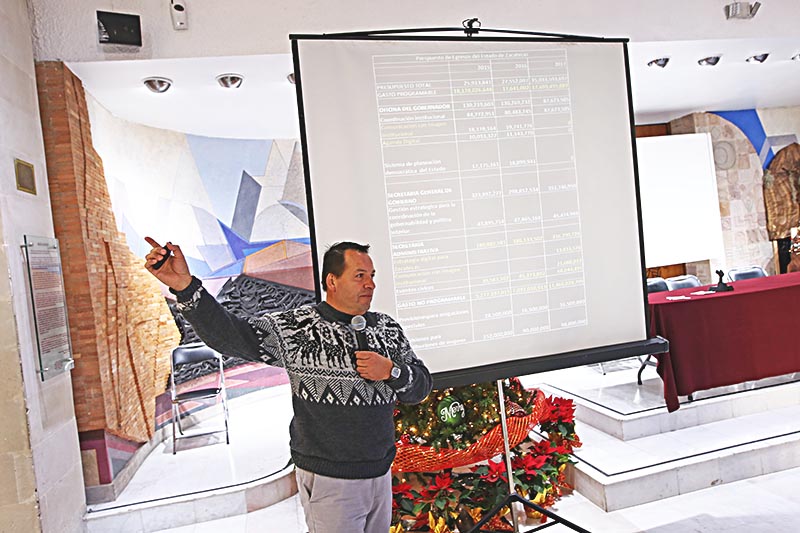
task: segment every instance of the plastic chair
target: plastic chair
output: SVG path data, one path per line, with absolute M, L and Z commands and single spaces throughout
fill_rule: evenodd
M 669 289 L 665 280 L 661 277 L 647 278 L 647 290 L 648 294 L 658 292 L 668 291 Z
M 767 276 L 767 274 L 762 267 L 754 265 L 754 266 L 729 269 L 728 276 L 731 281 L 736 281 L 746 279 L 758 278 Z
M 667 278 L 666 281 L 667 286 L 670 291 L 678 289 L 698 287 L 702 285 L 700 281 L 695 275 L 687 274 L 689 275 L 684 275 Z
M 176 444 L 178 439 L 196 437 L 225 431 L 226 439 L 226 444 L 230 444 L 228 425 L 228 412 L 227 397 L 222 355 L 201 342 L 178 346 L 173 350 L 171 358 L 171 374 L 170 378 L 172 417 L 173 455 L 177 450 Z M 184 434 L 180 419 L 181 411 L 180 406 L 186 402 L 215 398 L 220 396 L 223 409 L 224 421 L 224 428 L 213 429 L 189 434 Z M 183 365 L 200 363 L 206 361 L 213 362 L 218 375 L 216 387 L 190 390 L 183 392 L 178 392 L 175 380 L 175 371 Z M 178 431 L 180 435 L 176 435 L 176 426 Z

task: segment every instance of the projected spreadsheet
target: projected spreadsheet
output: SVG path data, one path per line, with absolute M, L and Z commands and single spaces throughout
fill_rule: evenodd
M 391 245 L 397 315 L 417 350 L 587 325 L 584 272 L 567 56 L 564 50 L 387 55 L 372 57 Z

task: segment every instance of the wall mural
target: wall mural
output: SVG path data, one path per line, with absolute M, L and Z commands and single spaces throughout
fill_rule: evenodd
M 313 281 L 301 149 L 298 140 L 253 140 L 203 137 L 145 126 L 114 117 L 87 94 L 95 148 L 102 159 L 116 221 L 133 252 L 143 258 L 149 249 L 143 237 L 148 235 L 163 243 L 169 241 L 180 244 L 193 273 L 202 279 L 212 295 L 230 278 L 241 274 L 278 283 L 313 290 Z
M 301 148 L 297 140 L 254 140 L 203 137 L 145 126 L 114 117 L 87 94 L 95 148 L 101 156 L 116 221 L 133 253 L 143 258 L 150 249 L 143 236 L 151 236 L 162 243 L 170 241 L 181 246 L 193 274 L 202 279 L 206 289 L 237 314 L 245 316 L 297 306 L 314 301 L 313 275 Z M 175 316 L 184 343 L 196 341 L 197 337 L 183 317 Z M 204 375 L 203 369 L 189 369 L 180 381 Z M 226 367 L 243 363 L 240 359 L 226 357 Z

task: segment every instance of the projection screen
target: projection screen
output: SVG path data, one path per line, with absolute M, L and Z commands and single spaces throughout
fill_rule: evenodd
M 400 322 L 416 352 L 435 374 L 550 356 L 647 340 L 643 259 L 625 41 L 568 42 L 547 40 L 461 39 L 448 40 L 339 38 L 323 36 L 292 36 L 316 276 L 325 247 L 342 239 L 370 244 L 377 273 L 373 310 L 389 313 Z M 556 367 L 587 362 L 562 358 Z

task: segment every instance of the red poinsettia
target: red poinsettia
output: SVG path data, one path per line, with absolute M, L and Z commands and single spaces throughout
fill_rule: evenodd
M 507 479 L 506 474 L 506 467 L 504 461 L 497 462 L 490 460 L 488 462 L 488 472 L 480 476 L 480 478 L 491 483 L 495 483 L 499 480 L 506 481 Z
M 453 481 L 450 472 L 446 472 L 437 475 L 434 480 L 434 483 L 429 486 L 426 490 L 432 493 L 437 493 L 443 490 L 448 492 L 452 492 L 452 487 Z
M 573 400 L 550 396 L 545 398 L 544 408 L 540 422 L 565 423 L 569 424 L 574 422 L 574 412 L 575 408 Z
M 550 440 L 544 439 L 534 444 L 533 449 L 533 453 L 537 455 L 543 455 L 548 456 L 555 452 L 556 448 L 552 447 Z
M 566 423 L 570 423 L 574 422 L 574 413 L 575 407 L 573 401 L 568 399 L 556 397 L 552 397 L 552 403 L 556 411 L 556 416 L 559 421 Z
M 412 491 L 412 487 L 410 483 L 397 483 L 392 488 L 392 493 L 395 495 L 399 495 L 403 497 L 409 498 L 413 497 Z
M 544 455 L 528 454 L 522 458 L 522 466 L 524 469 L 526 474 L 534 474 L 547 463 L 548 457 Z

